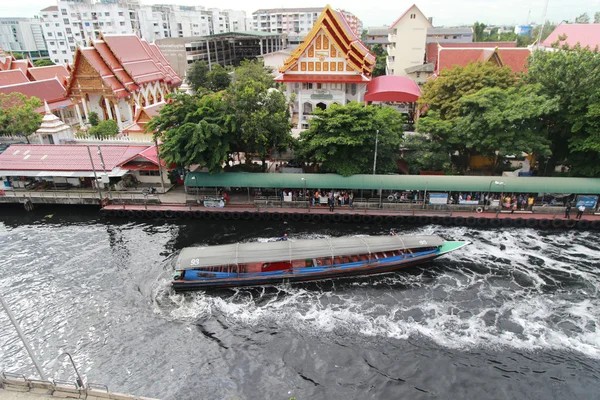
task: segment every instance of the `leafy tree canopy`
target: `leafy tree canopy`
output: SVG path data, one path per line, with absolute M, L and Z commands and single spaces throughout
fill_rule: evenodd
M 410 174 L 418 174 L 422 171 L 442 171 L 447 173 L 451 173 L 451 161 L 449 147 L 442 142 L 431 140 L 426 134 L 411 134 L 405 136 L 402 141 L 402 147 L 406 149 L 402 157 L 407 163 Z
M 588 14 L 586 13 L 584 13 L 579 16 L 575 18 L 575 23 L 580 24 L 589 24 L 590 22 L 590 18 Z
M 387 54 L 381 45 L 377 44 L 370 48 L 371 52 L 376 56 L 376 63 L 372 75 L 373 78 L 384 75 L 386 75 L 386 60 Z
M 229 86 L 231 81 L 231 77 L 228 71 L 224 67 L 219 64 L 214 64 L 211 71 L 207 73 L 206 77 L 207 79 L 207 88 L 210 90 L 215 92 L 227 89 Z
M 35 97 L 30 98 L 20 93 L 15 92 L 8 94 L 0 93 L 0 135 L 23 135 L 27 136 L 35 132 L 40 126 L 43 116 L 34 110 L 42 106 L 41 100 Z
M 49 59 L 40 59 L 34 61 L 33 64 L 36 67 L 50 66 L 55 65 L 55 63 Z
M 345 106 L 334 104 L 325 110 L 316 109 L 314 117 L 310 122 L 310 128 L 301 133 L 299 153 L 303 159 L 321 163 L 328 170 L 346 176 L 363 173 L 371 173 L 374 159 L 376 137 L 378 138 L 377 165 L 377 173 L 384 173 L 397 171 L 395 162 L 398 158 L 404 120 L 404 116 L 392 107 L 366 106 L 353 101 Z
M 534 85 L 520 85 L 509 89 L 491 88 L 485 88 L 474 94 L 464 97 L 460 100 L 461 108 L 461 117 L 457 119 L 454 134 L 450 136 L 449 142 L 462 145 L 471 150 L 486 156 L 501 156 L 517 154 L 523 152 L 545 156 L 550 155 L 550 143 L 547 137 L 543 117 L 555 112 L 559 109 L 557 99 L 550 99 L 545 96 L 538 94 L 539 87 Z
M 18 60 L 21 59 L 25 59 L 25 56 L 21 53 L 17 52 L 13 52 L 12 54 L 14 58 Z
M 600 173 L 600 166 L 597 161 L 600 150 L 600 101 L 600 73 L 600 58 L 597 50 L 585 49 L 577 45 L 570 49 L 566 46 L 555 52 L 537 51 L 531 57 L 527 74 L 524 78 L 525 83 L 538 85 L 540 94 L 550 98 L 557 98 L 559 108 L 544 119 L 548 128 L 548 137 L 552 143 L 551 147 L 552 155 L 544 169 L 548 175 L 557 163 L 569 165 L 574 175 L 595 176 Z
M 88 123 L 93 127 L 97 126 L 98 125 L 100 121 L 97 113 L 93 111 L 88 113 Z
M 263 62 L 259 60 L 245 60 L 234 70 L 234 78 L 231 85 L 236 89 L 241 87 L 245 87 L 254 82 L 258 83 L 262 87 L 267 89 L 275 86 L 274 83 L 272 74 L 272 69 L 264 66 Z
M 207 77 L 209 70 L 207 63 L 203 60 L 199 60 L 194 62 L 187 72 L 187 81 L 194 91 L 197 91 L 201 88 L 206 88 L 208 85 L 208 77 Z
M 97 138 L 103 138 L 112 137 L 116 136 L 119 132 L 119 128 L 117 124 L 114 120 L 105 120 L 99 122 L 96 126 L 92 126 L 89 131 L 89 134 Z
M 510 68 L 506 67 L 501 68 L 491 63 L 478 63 L 471 63 L 464 67 L 457 66 L 451 69 L 442 70 L 441 75 L 434 80 L 430 80 L 424 85 L 421 98 L 419 100 L 419 105 L 426 105 L 432 110 L 439 111 L 439 114 L 442 119 L 450 119 L 458 116 L 460 108 L 459 100 L 464 96 L 475 93 L 481 89 L 487 87 L 492 87 L 507 88 L 514 85 L 517 78 Z
M 148 124 L 148 130 L 157 131 L 156 136 L 162 141 L 161 150 L 161 157 L 168 163 L 174 163 L 181 166 L 188 166 L 197 164 L 208 168 L 211 173 L 221 171 L 223 165 L 229 154 L 233 134 L 237 129 L 234 112 L 230 102 L 226 101 L 226 96 L 225 92 L 205 94 L 201 96 L 190 96 L 186 94 L 176 94 L 170 95 L 171 102 L 167 104 L 162 108 L 159 116 L 152 119 Z

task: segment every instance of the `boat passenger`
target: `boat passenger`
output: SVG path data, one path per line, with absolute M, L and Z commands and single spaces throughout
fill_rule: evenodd
M 390 230 L 390 236 L 397 236 L 397 234 L 394 230 Z
M 286 234 L 285 233 L 282 237 L 277 240 L 278 241 L 287 241 L 288 239 L 288 235 Z

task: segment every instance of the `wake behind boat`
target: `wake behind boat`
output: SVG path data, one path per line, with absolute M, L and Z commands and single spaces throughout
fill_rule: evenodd
M 172 286 L 177 291 L 277 284 L 283 282 L 299 282 L 369 275 L 393 272 L 399 269 L 424 263 L 469 244 L 462 241 L 445 241 L 438 236 L 403 236 L 399 235 L 287 240 L 275 242 L 259 242 L 185 248 L 180 253 Z

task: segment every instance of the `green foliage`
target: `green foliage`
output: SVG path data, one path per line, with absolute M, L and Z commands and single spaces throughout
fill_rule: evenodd
M 381 45 L 377 44 L 371 47 L 370 50 L 376 57 L 376 63 L 372 75 L 373 78 L 384 75 L 386 75 L 386 58 L 387 54 Z
M 194 62 L 190 68 L 187 73 L 187 83 L 191 86 L 194 91 L 197 91 L 201 88 L 206 88 L 208 84 L 208 77 L 207 77 L 209 70 L 207 63 L 203 60 L 199 60 Z
M 88 123 L 93 127 L 99 126 L 98 125 L 100 121 L 99 120 L 98 114 L 95 112 L 93 111 L 88 113 Z
M 465 67 L 458 66 L 451 69 L 442 70 L 440 76 L 434 80 L 430 80 L 423 86 L 422 95 L 419 101 L 419 105 L 426 105 L 432 110 L 439 111 L 441 119 L 451 119 L 458 116 L 460 108 L 459 100 L 464 96 L 475 93 L 485 87 L 492 87 L 507 88 L 514 85 L 517 78 L 510 68 L 506 67 L 501 68 L 491 63 L 482 63 L 478 62 L 469 64 Z
M 473 26 L 473 35 L 474 33 L 473 40 L 475 42 L 479 42 L 484 41 L 484 31 L 487 26 L 486 24 L 478 22 L 475 22 Z
M 544 120 L 548 130 L 548 137 L 552 143 L 551 148 L 552 156 L 546 160 L 547 166 L 543 169 L 549 175 L 558 163 L 568 165 L 575 176 L 599 176 L 600 166 L 597 161 L 600 150 L 600 81 L 600 57 L 596 50 L 583 49 L 578 44 L 571 49 L 564 47 L 557 52 L 536 51 L 531 57 L 527 75 L 524 79 L 526 83 L 539 85 L 541 94 L 558 100 L 558 110 L 547 116 Z
M 261 88 L 270 88 L 275 86 L 274 83 L 272 74 L 272 69 L 264 66 L 263 62 L 259 60 L 245 60 L 241 62 L 240 66 L 235 69 L 232 84 L 235 88 L 250 86 L 255 81 Z
M 42 106 L 42 102 L 38 98 L 34 97 L 29 98 L 21 93 L 14 92 L 9 94 L 0 93 L 0 135 L 23 135 L 27 136 L 35 132 L 40 126 L 43 116 L 34 110 Z
M 214 64 L 211 71 L 207 73 L 206 77 L 207 79 L 207 88 L 210 90 L 215 92 L 227 89 L 230 85 L 231 79 L 229 72 L 225 68 L 219 64 Z
M 538 93 L 540 88 L 535 85 L 522 85 L 506 89 L 494 88 L 485 88 L 474 94 L 464 97 L 460 100 L 461 108 L 461 116 L 457 119 L 455 132 L 450 138 L 450 143 L 461 145 L 484 156 L 501 156 L 524 153 L 546 156 L 550 155 L 550 144 L 546 136 L 547 130 L 543 121 L 544 117 L 558 110 L 558 103 L 556 99 L 550 99 Z
M 420 134 L 405 135 L 401 146 L 406 149 L 402 157 L 407 163 L 410 174 L 418 174 L 422 171 L 438 171 L 451 172 L 451 161 L 449 147 L 441 141 L 433 141 L 426 135 Z
M 49 59 L 41 59 L 33 61 L 33 65 L 36 67 L 40 67 L 49 66 L 55 65 L 55 63 Z
M 580 24 L 589 24 L 590 22 L 590 18 L 588 14 L 586 13 L 584 13 L 579 16 L 575 18 L 575 23 Z
M 299 155 L 304 159 L 320 163 L 329 171 L 336 172 L 344 176 L 363 173 L 371 173 L 373 164 L 376 138 L 378 136 L 377 173 L 384 173 L 397 171 L 395 162 L 398 158 L 404 120 L 404 116 L 392 107 L 365 106 L 355 101 L 344 106 L 334 104 L 325 110 L 317 109 L 310 123 L 310 128 L 302 133 L 298 151 Z
M 600 24 L 600 12 L 595 12 L 594 15 L 594 22 L 592 23 L 596 24 Z
M 544 41 L 552 32 L 556 28 L 556 24 L 549 21 L 546 21 L 543 27 L 543 29 L 541 37 L 541 41 Z M 534 27 L 532 35 L 533 41 L 537 41 L 540 33 L 541 26 L 537 25 L 539 26 Z
M 148 124 L 147 130 L 156 131 L 156 136 L 163 142 L 161 146 L 161 157 L 168 163 L 174 163 L 180 166 L 189 166 L 195 164 L 208 168 L 211 173 L 220 171 L 230 151 L 233 134 L 237 129 L 234 112 L 229 101 L 226 101 L 226 96 L 223 92 L 206 94 L 201 96 L 190 96 L 186 94 L 170 94 L 172 102 L 167 104 L 162 108 L 159 116 L 152 119 Z
M 119 132 L 119 128 L 117 124 L 114 120 L 106 120 L 99 122 L 96 126 L 92 126 L 89 131 L 90 135 L 100 139 L 100 138 L 115 137 Z
M 23 59 L 25 59 L 25 57 L 22 53 L 14 52 L 12 54 L 14 58 L 18 60 Z

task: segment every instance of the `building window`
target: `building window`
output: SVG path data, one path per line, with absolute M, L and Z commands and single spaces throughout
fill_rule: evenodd
M 420 72 L 417 72 L 416 75 L 417 78 L 420 78 Z
M 62 50 L 62 54 L 67 54 L 67 51 L 66 50 Z
M 53 35 L 53 33 L 51 32 L 47 32 L 47 36 L 52 37 Z
M 140 170 L 139 172 L 140 176 L 160 176 L 160 172 L 157 170 L 152 170 L 148 171 Z
M 67 10 L 65 9 L 61 9 L 61 14 L 64 15 L 68 15 L 67 12 Z
M 57 65 L 58 64 L 61 62 L 57 59 L 54 59 L 54 61 Z
M 125 26 L 125 22 L 123 21 L 121 21 L 120 24 L 120 26 Z
M 316 83 L 316 89 L 323 89 L 325 88 L 325 84 L 321 83 Z
M 57 32 L 57 36 L 63 36 L 62 32 Z
M 57 54 L 57 50 L 52 50 L 52 54 Z
M 302 89 L 313 89 L 313 83 L 302 83 Z
M 69 34 L 73 33 L 72 32 L 71 28 L 67 27 L 66 29 L 66 33 Z
M 416 19 L 416 14 L 410 14 L 410 19 Z
M 118 11 L 118 15 L 120 16 L 124 16 L 124 13 L 120 11 L 119 13 Z
M 65 25 L 69 25 L 70 24 L 69 19 L 65 18 L 64 20 L 63 18 L 63 22 Z
M 352 85 L 351 83 L 351 93 L 354 97 L 356 94 L 357 90 L 357 86 L 354 82 Z
M 53 41 L 49 41 L 49 44 L 53 46 L 55 45 L 55 42 Z
M 65 44 L 65 42 L 64 41 L 60 41 L 59 44 L 59 45 L 64 46 Z
M 56 28 L 57 27 L 60 27 L 60 23 L 55 23 Z
M 110 16 L 110 12 L 104 12 L 104 16 Z
M 68 37 L 68 42 L 70 43 L 74 43 L 74 41 L 73 37 Z
M 45 23 L 45 26 L 48 27 L 51 25 L 49 23 Z

